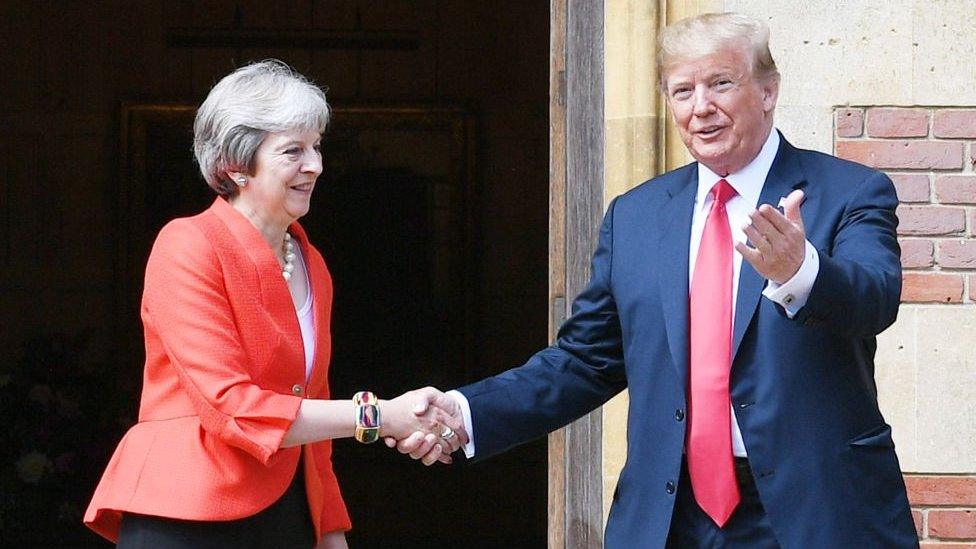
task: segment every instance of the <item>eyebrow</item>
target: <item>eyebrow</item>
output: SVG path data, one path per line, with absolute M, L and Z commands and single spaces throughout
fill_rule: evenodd
M 281 150 L 285 149 L 294 145 L 302 146 L 303 142 L 298 139 L 291 139 L 276 147 L 276 149 Z M 321 138 L 315 140 L 314 144 L 321 143 Z
M 694 79 L 688 78 L 678 78 L 674 79 L 668 79 L 666 83 L 668 89 L 679 86 L 688 84 Z
M 743 75 L 732 69 L 722 69 L 708 73 L 701 76 L 700 80 L 707 82 L 720 78 L 727 77 L 733 79 L 739 79 Z M 669 79 L 667 83 L 667 89 L 673 89 L 671 88 L 689 84 L 696 79 L 695 78 L 689 77 L 680 77 L 673 79 Z

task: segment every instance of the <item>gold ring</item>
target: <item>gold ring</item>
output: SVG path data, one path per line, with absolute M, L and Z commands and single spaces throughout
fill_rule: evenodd
M 449 440 L 456 436 L 456 434 L 454 430 L 448 426 L 445 425 L 443 429 L 440 434 L 440 437 L 445 440 Z

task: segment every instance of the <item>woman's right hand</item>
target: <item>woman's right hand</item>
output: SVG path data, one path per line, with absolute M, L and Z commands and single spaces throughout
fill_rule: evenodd
M 393 439 L 399 441 L 412 437 L 423 437 L 428 445 L 435 445 L 441 448 L 441 455 L 436 457 L 436 461 L 451 462 L 449 455 L 468 442 L 468 436 L 464 429 L 464 423 L 460 408 L 455 400 L 431 386 L 406 393 L 394 399 L 380 402 L 381 418 L 381 435 L 388 440 Z M 446 427 L 453 431 L 455 435 L 445 438 L 441 437 Z

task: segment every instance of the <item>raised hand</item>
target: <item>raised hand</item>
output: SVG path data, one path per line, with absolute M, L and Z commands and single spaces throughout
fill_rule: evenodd
M 382 407 L 384 440 L 389 447 L 397 447 L 400 452 L 409 454 L 415 459 L 421 459 L 425 465 L 431 465 L 436 462 L 451 463 L 452 459 L 449 455 L 468 442 L 460 407 L 454 400 L 432 386 L 406 393 L 388 402 Z
M 413 411 L 417 415 L 422 417 L 433 413 L 439 422 L 451 430 L 443 429 L 439 431 L 417 431 L 404 438 L 390 436 L 383 439 L 390 448 L 396 447 L 401 453 L 408 454 L 414 459 L 418 459 L 428 466 L 436 462 L 452 463 L 451 454 L 469 441 L 464 428 L 463 416 L 459 405 L 454 399 L 433 387 L 427 387 L 406 394 L 416 399 Z
M 805 198 L 802 190 L 795 190 L 783 201 L 784 213 L 768 204 L 763 204 L 749 215 L 751 223 L 742 228 L 752 246 L 739 242 L 735 243 L 735 248 L 755 269 L 764 278 L 780 284 L 787 282 L 796 274 L 803 262 L 806 242 L 805 231 L 800 211 L 800 206 Z

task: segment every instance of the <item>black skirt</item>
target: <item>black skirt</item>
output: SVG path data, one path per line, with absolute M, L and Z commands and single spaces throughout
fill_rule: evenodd
M 127 513 L 123 514 L 118 545 L 122 549 L 154 549 L 281 548 L 312 548 L 316 542 L 304 485 L 303 468 L 300 462 L 294 478 L 287 490 L 275 503 L 255 515 L 241 519 L 228 521 L 193 521 Z

